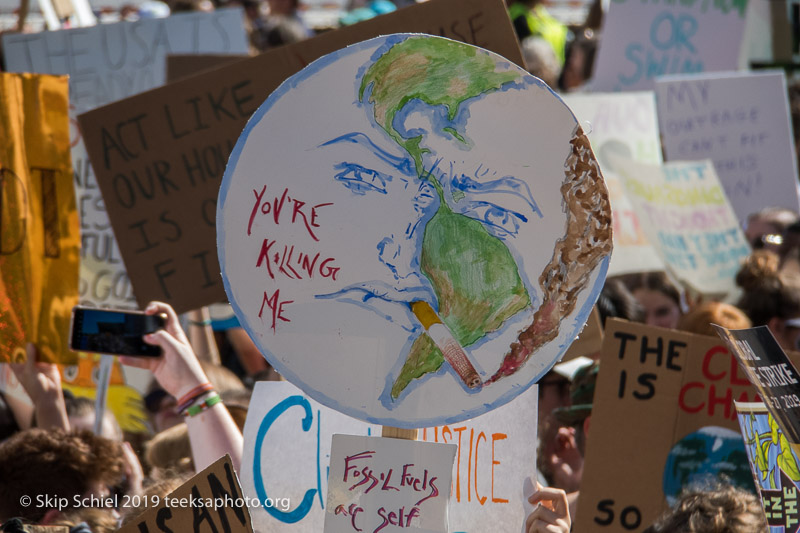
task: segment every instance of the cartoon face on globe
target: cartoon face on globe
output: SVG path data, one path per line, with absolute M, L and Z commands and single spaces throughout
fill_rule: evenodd
M 241 322 L 274 368 L 318 401 L 357 418 L 398 427 L 425 427 L 471 418 L 510 401 L 550 369 L 580 331 L 603 284 L 611 246 L 610 206 L 600 172 L 587 140 L 569 109 L 544 84 L 507 60 L 482 49 L 438 37 L 400 34 L 371 39 L 321 58 L 282 84 L 254 114 L 236 145 L 223 180 L 218 205 L 218 250 L 228 296 Z

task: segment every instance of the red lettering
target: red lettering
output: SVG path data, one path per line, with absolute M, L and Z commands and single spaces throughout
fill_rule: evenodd
M 700 382 L 691 382 L 683 386 L 680 392 L 679 397 L 679 404 L 680 408 L 686 412 L 691 413 L 698 413 L 704 408 L 705 404 L 701 402 L 698 406 L 694 407 L 690 407 L 686 402 L 685 398 L 686 394 L 690 389 L 697 388 L 704 389 L 704 384 Z
M 264 310 L 264 305 L 266 304 L 272 312 L 272 322 L 271 327 L 274 334 L 276 330 L 277 320 L 288 322 L 292 321 L 283 315 L 283 306 L 295 302 L 291 300 L 279 300 L 279 294 L 280 290 L 276 290 L 274 294 L 270 297 L 265 290 L 263 294 L 263 298 L 260 310 L 257 317 L 261 318 Z
M 288 188 L 286 188 L 281 197 L 279 201 L 277 197 L 274 200 L 273 219 L 275 224 L 278 225 L 279 223 L 279 219 L 284 203 L 287 198 L 288 192 Z M 262 212 L 266 213 L 270 210 L 264 211 L 262 207 Z M 269 208 L 269 204 L 265 204 L 268 208 Z
M 710 416 L 714 416 L 715 408 L 716 405 L 724 405 L 725 409 L 725 417 L 730 419 L 731 413 L 731 408 L 733 400 L 732 395 L 732 390 L 728 387 L 724 396 L 719 397 L 715 395 L 716 389 L 713 383 L 710 387 L 709 392 L 708 413 Z
M 711 381 L 716 381 L 722 379 L 725 375 L 724 371 L 717 374 L 712 373 L 710 369 L 710 364 L 714 355 L 721 353 L 727 355 L 728 353 L 727 349 L 723 346 L 715 346 L 706 353 L 703 360 L 702 369 L 703 374 Z
M 270 249 L 275 243 L 275 241 L 269 242 L 269 240 L 265 238 L 263 241 L 261 251 L 259 255 L 257 263 L 256 268 L 261 267 L 263 261 L 265 263 L 268 271 L 268 273 L 271 279 L 274 279 L 274 275 L 271 268 L 269 256 Z
M 258 210 L 261 200 L 265 193 L 266 189 L 266 184 L 262 189 L 260 195 L 254 188 L 253 190 L 256 200 L 251 212 L 248 225 L 247 233 L 248 237 L 251 233 L 251 229 L 254 218 Z

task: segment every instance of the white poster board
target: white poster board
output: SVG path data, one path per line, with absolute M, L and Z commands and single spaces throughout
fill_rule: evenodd
M 30 34 L 4 34 L 2 38 L 6 69 L 11 72 L 30 72 L 69 75 L 72 158 L 81 229 L 80 301 L 82 305 L 113 307 L 136 307 L 131 285 L 127 275 L 77 123 L 77 115 L 95 108 L 165 84 L 166 55 L 178 53 L 248 53 L 248 43 L 243 24 L 243 11 L 239 8 L 217 10 L 213 12 L 180 14 L 161 19 L 152 19 Z M 138 182 L 144 195 L 155 186 L 152 177 L 144 169 Z
M 305 395 L 295 386 L 287 382 L 257 382 L 251 400 L 244 431 L 244 449 L 240 478 L 244 494 L 261 502 L 271 498 L 273 505 L 249 509 L 255 533 L 318 532 L 322 530 L 330 460 L 331 439 L 334 433 L 345 433 L 357 435 L 380 435 L 380 426 L 370 425 L 323 406 Z
M 664 266 L 659 256 L 648 242 L 634 209 L 627 197 L 612 162 L 610 154 L 623 155 L 645 163 L 660 164 L 662 160 L 654 92 L 641 92 L 621 93 L 576 93 L 564 95 L 563 99 L 584 126 L 608 187 L 612 210 L 614 250 L 609 266 L 609 276 L 648 271 L 664 271 Z
M 710 161 L 666 163 L 662 166 L 649 165 L 615 157 L 615 165 L 619 171 L 627 194 L 637 213 L 649 240 L 657 250 L 668 269 L 680 280 L 701 294 L 724 296 L 735 291 L 734 279 L 742 260 L 750 254 L 750 248 L 721 186 Z
M 273 498 L 273 509 L 250 508 L 255 533 L 317 533 L 322 530 L 325 515 L 331 440 L 334 433 L 380 436 L 381 428 L 354 419 L 318 404 L 289 382 L 257 382 L 251 401 L 244 432 L 245 444 L 240 478 L 244 494 L 254 499 Z M 527 516 L 525 481 L 536 473 L 536 420 L 538 391 L 535 385 L 508 404 L 480 417 L 457 424 L 419 430 L 418 439 L 427 442 L 456 444 L 458 448 L 452 474 L 452 485 L 449 508 L 451 533 L 479 533 L 487 531 L 517 531 Z M 261 451 L 260 468 L 254 470 L 256 448 Z
M 403 530 L 420 533 L 449 533 L 447 513 L 453 461 L 456 453 L 456 445 L 440 444 L 392 438 L 366 437 L 338 434 L 333 436 L 331 451 L 331 461 L 324 529 L 324 533 L 351 533 L 355 531 L 396 531 Z
M 539 80 L 491 52 L 438 37 L 398 34 L 362 42 L 321 58 L 282 84 L 254 114 L 231 155 L 217 202 L 218 250 L 226 292 L 242 325 L 275 368 L 317 401 L 356 418 L 401 428 L 428 427 L 473 418 L 511 401 L 549 370 L 581 330 L 602 287 L 611 248 L 610 208 L 606 189 L 587 140 L 568 108 Z
M 603 36 L 595 63 L 591 89 L 598 92 L 648 90 L 653 88 L 654 78 L 661 75 L 735 70 L 738 65 L 744 30 L 747 0 L 733 0 L 729 2 L 696 1 L 684 2 L 644 2 L 637 0 L 614 0 L 610 4 L 604 20 Z
M 779 206 L 799 211 L 797 168 L 784 71 L 753 73 L 728 73 L 722 74 L 666 77 L 655 82 L 660 123 L 666 161 L 711 159 L 730 202 L 740 222 L 745 222 L 748 215 L 768 206 Z

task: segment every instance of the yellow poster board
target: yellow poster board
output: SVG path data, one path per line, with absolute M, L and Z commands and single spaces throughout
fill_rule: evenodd
M 38 346 L 41 361 L 72 363 L 76 357 L 68 350 L 68 332 L 71 308 L 78 302 L 79 227 L 70 160 L 67 76 L 0 73 L 0 362 L 25 360 L 25 342 L 33 342 Z

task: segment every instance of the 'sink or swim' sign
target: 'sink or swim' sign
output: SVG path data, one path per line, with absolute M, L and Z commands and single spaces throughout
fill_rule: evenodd
M 595 91 L 624 91 L 652 89 L 655 77 L 672 74 L 722 71 L 737 69 L 744 28 L 747 0 L 695 0 L 666 2 L 657 0 L 613 0 L 610 5 L 605 21 L 603 35 L 590 87 Z

